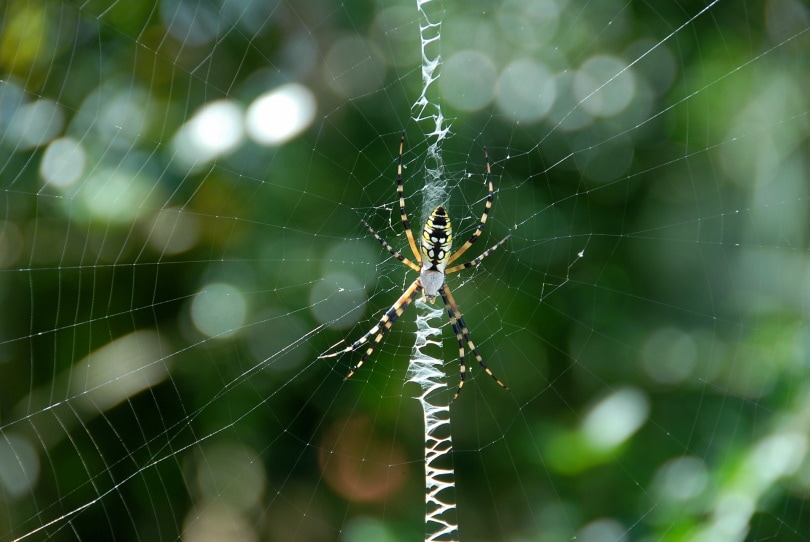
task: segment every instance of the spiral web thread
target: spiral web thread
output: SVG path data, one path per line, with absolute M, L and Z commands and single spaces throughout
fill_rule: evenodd
M 452 461 L 452 445 L 447 387 L 444 381 L 443 361 L 425 352 L 427 345 L 434 345 L 433 350 L 441 352 L 443 310 L 419 300 L 415 303 L 417 331 L 408 371 L 408 381 L 417 383 L 423 391 L 417 398 L 423 410 L 425 447 L 425 541 L 449 541 L 458 539 L 455 496 L 455 479 Z M 423 190 L 423 217 L 427 215 L 432 208 L 446 200 L 447 186 L 441 154 L 441 143 L 450 131 L 438 102 L 428 98 L 428 90 L 437 79 L 441 58 L 439 50 L 442 8 L 439 0 L 417 0 L 417 8 L 419 12 L 423 85 L 421 94 L 412 107 L 413 118 L 418 123 L 426 125 L 428 144 L 425 165 L 425 182 Z

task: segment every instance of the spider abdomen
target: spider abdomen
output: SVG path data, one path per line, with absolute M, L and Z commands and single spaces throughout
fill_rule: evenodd
M 427 220 L 423 229 L 421 244 L 422 259 L 423 269 L 427 269 L 436 270 L 443 273 L 450 253 L 452 238 L 452 229 L 450 221 L 446 211 L 441 205 L 434 209 Z

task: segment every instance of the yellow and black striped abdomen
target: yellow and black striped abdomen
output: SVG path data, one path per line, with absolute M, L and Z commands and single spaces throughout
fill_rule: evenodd
M 422 263 L 423 269 L 437 270 L 443 273 L 449 256 L 452 242 L 452 228 L 446 210 L 439 205 L 431 214 L 426 222 L 423 230 L 421 243 Z

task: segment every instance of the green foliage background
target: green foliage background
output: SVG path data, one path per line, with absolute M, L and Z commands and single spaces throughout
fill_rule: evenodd
M 418 16 L 411 2 L 196 2 L 63 2 L 9 0 L 0 7 L 0 466 L 0 540 L 203 539 L 326 540 L 410 540 L 422 538 L 421 431 L 404 373 L 413 337 L 412 316 L 404 317 L 365 372 L 342 384 L 352 358 L 329 365 L 314 359 L 332 344 L 361 335 L 397 298 L 407 278 L 359 225 L 367 219 L 398 247 L 405 248 L 395 207 L 394 160 L 400 131 L 408 133 L 406 161 L 414 223 L 421 223 L 422 175 L 429 125 L 413 121 L 411 106 L 421 90 Z M 455 107 L 448 95 L 466 90 L 436 83 L 429 92 L 452 122 L 452 136 L 444 146 L 452 212 L 463 240 L 474 228 L 485 191 L 462 180 L 482 175 L 484 144 L 490 151 L 498 196 L 481 249 L 511 232 L 510 244 L 455 287 L 480 350 L 514 391 L 505 395 L 477 371 L 453 409 L 461 539 L 471 540 L 807 540 L 810 524 L 805 502 L 809 487 L 808 177 L 810 9 L 790 0 L 695 2 L 568 2 L 554 3 L 559 14 L 550 38 L 529 30 L 541 24 L 530 16 L 551 2 L 444 2 L 441 7 L 443 59 L 472 48 L 486 53 L 497 71 L 523 57 L 541 62 L 555 73 L 573 73 L 597 54 L 623 59 L 644 89 L 623 115 L 594 117 L 577 129 L 567 126 L 583 109 L 575 98 L 539 122 L 518 122 L 503 106 Z M 198 169 L 179 166 L 172 138 L 198 108 L 221 98 L 247 104 L 264 91 L 290 81 L 309 87 L 319 105 L 314 122 L 301 136 L 277 148 L 249 142 Z M 40 167 L 49 139 L 36 144 L 11 129 L 16 110 L 38 101 L 58 104 L 59 113 L 32 126 L 80 141 L 87 155 L 84 177 L 68 190 L 44 183 Z M 189 309 L 206 284 L 234 284 L 246 299 L 246 317 L 234 336 L 211 338 L 196 331 Z M 131 374 L 119 368 L 92 381 L 91 356 L 118 339 L 132 336 L 125 354 L 143 357 L 133 373 L 155 381 L 120 401 L 109 399 Z M 356 476 L 361 487 L 405 475 L 404 483 L 368 500 L 347 496 L 351 482 L 331 479 L 325 453 L 377 466 Z M 168 211 L 173 220 L 194 222 L 194 242 L 186 251 L 170 254 L 155 239 L 155 217 Z M 334 268 L 364 279 L 363 289 L 316 300 L 311 292 Z M 320 303 L 363 301 L 368 301 L 347 327 L 320 329 Z M 635 414 L 641 421 L 623 440 L 599 447 L 591 422 L 622 424 Z M 336 42 L 362 37 L 367 57 L 330 57 Z M 454 339 L 447 330 L 448 373 L 455 382 Z M 14 486 L 33 474 L 26 457 L 38 458 L 36 483 Z M 200 28 L 211 30 L 215 39 L 194 41 Z M 495 83 L 474 76 L 469 91 Z M 603 419 L 596 405 L 618 405 Z

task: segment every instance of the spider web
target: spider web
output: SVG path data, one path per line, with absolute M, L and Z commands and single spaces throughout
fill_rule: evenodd
M 430 128 L 412 119 L 423 80 L 416 2 L 347 3 L 167 0 L 162 2 L 49 2 L 12 0 L 0 6 L 0 476 L 0 540 L 421 540 L 425 509 L 421 415 L 405 372 L 417 331 L 410 307 L 356 375 L 343 382 L 359 353 L 318 360 L 330 347 L 359 338 L 378 321 L 415 277 L 381 248 L 361 225 L 364 219 L 406 256 L 395 183 L 399 134 L 406 131 L 405 182 L 408 210 L 416 235 L 436 199 L 425 181 Z M 806 4 L 791 0 L 652 3 L 509 0 L 441 3 L 440 63 L 433 96 L 452 125 L 442 146 L 444 198 L 459 244 L 475 230 L 486 200 L 484 146 L 492 159 L 495 201 L 483 235 L 468 253 L 471 258 L 510 233 L 510 241 L 476 267 L 448 277 L 477 349 L 512 392 L 502 391 L 468 355 L 468 383 L 450 410 L 459 533 L 461 540 L 808 540 L 808 428 L 807 212 L 810 15 Z M 451 391 L 459 378 L 455 335 L 445 323 L 440 356 Z

